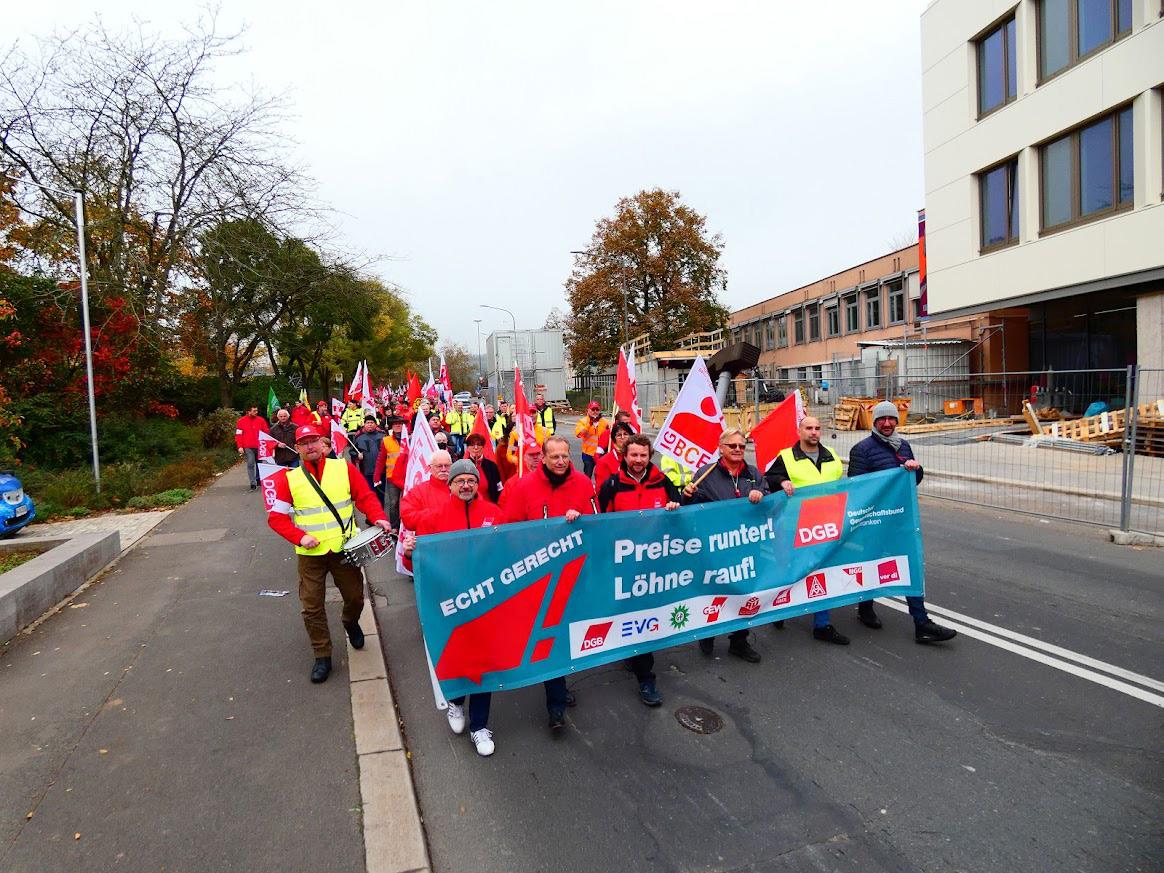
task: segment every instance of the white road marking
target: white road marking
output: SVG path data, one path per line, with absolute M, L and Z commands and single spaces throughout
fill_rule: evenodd
M 1028 648 L 1006 639 L 1005 635 L 1022 636 L 993 625 L 963 616 L 927 603 L 926 608 L 944 617 L 952 615 L 967 623 L 961 624 L 947 620 L 945 625 L 965 635 L 1037 662 L 1060 670 L 1160 707 L 1164 709 L 1164 696 L 1152 693 L 1141 688 L 1059 658 L 1053 657 L 1033 648 Z M 880 603 L 899 612 L 908 613 L 908 608 L 905 603 L 889 599 L 879 599 Z M 973 626 L 969 622 L 990 628 L 1001 635 L 995 636 Z M 1069 653 L 1078 660 L 1086 657 L 1075 653 Z M 1159 684 L 1147 677 L 1140 677 L 1150 683 Z M 1139 676 L 1129 671 L 1122 671 L 1132 676 Z M 1041 646 L 1050 645 L 1033 640 Z

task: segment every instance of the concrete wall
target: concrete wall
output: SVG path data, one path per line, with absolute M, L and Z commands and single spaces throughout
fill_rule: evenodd
M 1137 360 L 1140 366 L 1147 369 L 1157 369 L 1164 370 L 1164 292 L 1142 296 L 1137 299 Z
M 0 552 L 47 549 L 44 553 L 14 569 L 0 575 L 0 642 L 13 638 L 20 631 L 78 588 L 120 554 L 120 538 L 116 530 L 104 533 L 81 534 L 67 539 L 25 538 L 0 542 Z
M 1164 29 L 1159 0 L 1133 0 L 1132 33 L 1037 87 L 1036 80 L 1036 0 L 936 0 L 922 14 L 922 78 L 929 307 L 932 314 L 1164 266 L 1164 206 L 1162 202 L 1162 126 L 1160 86 L 1164 83 Z M 1133 108 L 1135 209 L 1040 237 L 1038 144 L 1131 100 Z M 1016 100 L 978 120 L 975 38 L 1010 11 L 1015 10 L 1018 70 Z M 1019 244 L 980 256 L 980 226 L 977 172 L 1017 154 L 1020 232 Z

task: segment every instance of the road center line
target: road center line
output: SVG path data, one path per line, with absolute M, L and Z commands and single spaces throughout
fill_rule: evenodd
M 1109 674 L 1160 692 L 1164 692 L 1164 682 L 1125 669 L 1063 648 L 971 617 L 943 607 L 935 606 L 927 602 L 927 609 L 943 616 L 955 619 L 966 624 L 1062 658 Z
M 1155 694 L 1138 687 L 1030 648 L 1026 648 L 999 636 L 994 636 L 968 624 L 960 624 L 948 620 L 943 623 L 962 634 L 1010 652 L 1117 691 L 1160 707 L 1164 709 L 1164 696 Z M 903 603 L 888 599 L 880 599 L 880 603 L 899 612 L 908 613 L 908 607 Z M 972 620 L 977 624 L 987 623 Z M 928 602 L 927 609 L 933 608 Z

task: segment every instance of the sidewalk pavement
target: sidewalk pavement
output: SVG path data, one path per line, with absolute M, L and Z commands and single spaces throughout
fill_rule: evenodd
M 127 551 L 168 517 L 175 510 L 157 510 L 137 513 L 105 513 L 89 517 L 65 521 L 32 524 L 18 535 L 19 539 L 40 539 L 69 537 L 85 533 L 101 533 L 116 530 L 119 534 L 122 553 Z
M 312 657 L 299 615 L 293 550 L 267 528 L 260 494 L 248 492 L 242 468 L 236 468 L 166 519 L 111 570 L 56 614 L 0 652 L 0 868 L 11 873 L 91 870 L 244 871 L 375 871 L 424 869 L 428 864 L 377 635 L 358 653 L 347 648 L 335 605 L 329 607 L 335 651 L 332 679 L 316 687 L 307 680 Z M 259 597 L 260 589 L 288 590 L 286 597 Z M 370 607 L 362 622 L 374 633 Z

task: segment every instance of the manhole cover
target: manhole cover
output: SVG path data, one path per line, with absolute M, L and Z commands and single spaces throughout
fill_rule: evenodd
M 675 716 L 682 727 L 699 734 L 712 734 L 723 728 L 723 719 L 719 714 L 707 708 L 695 706 L 681 707 L 675 711 Z

